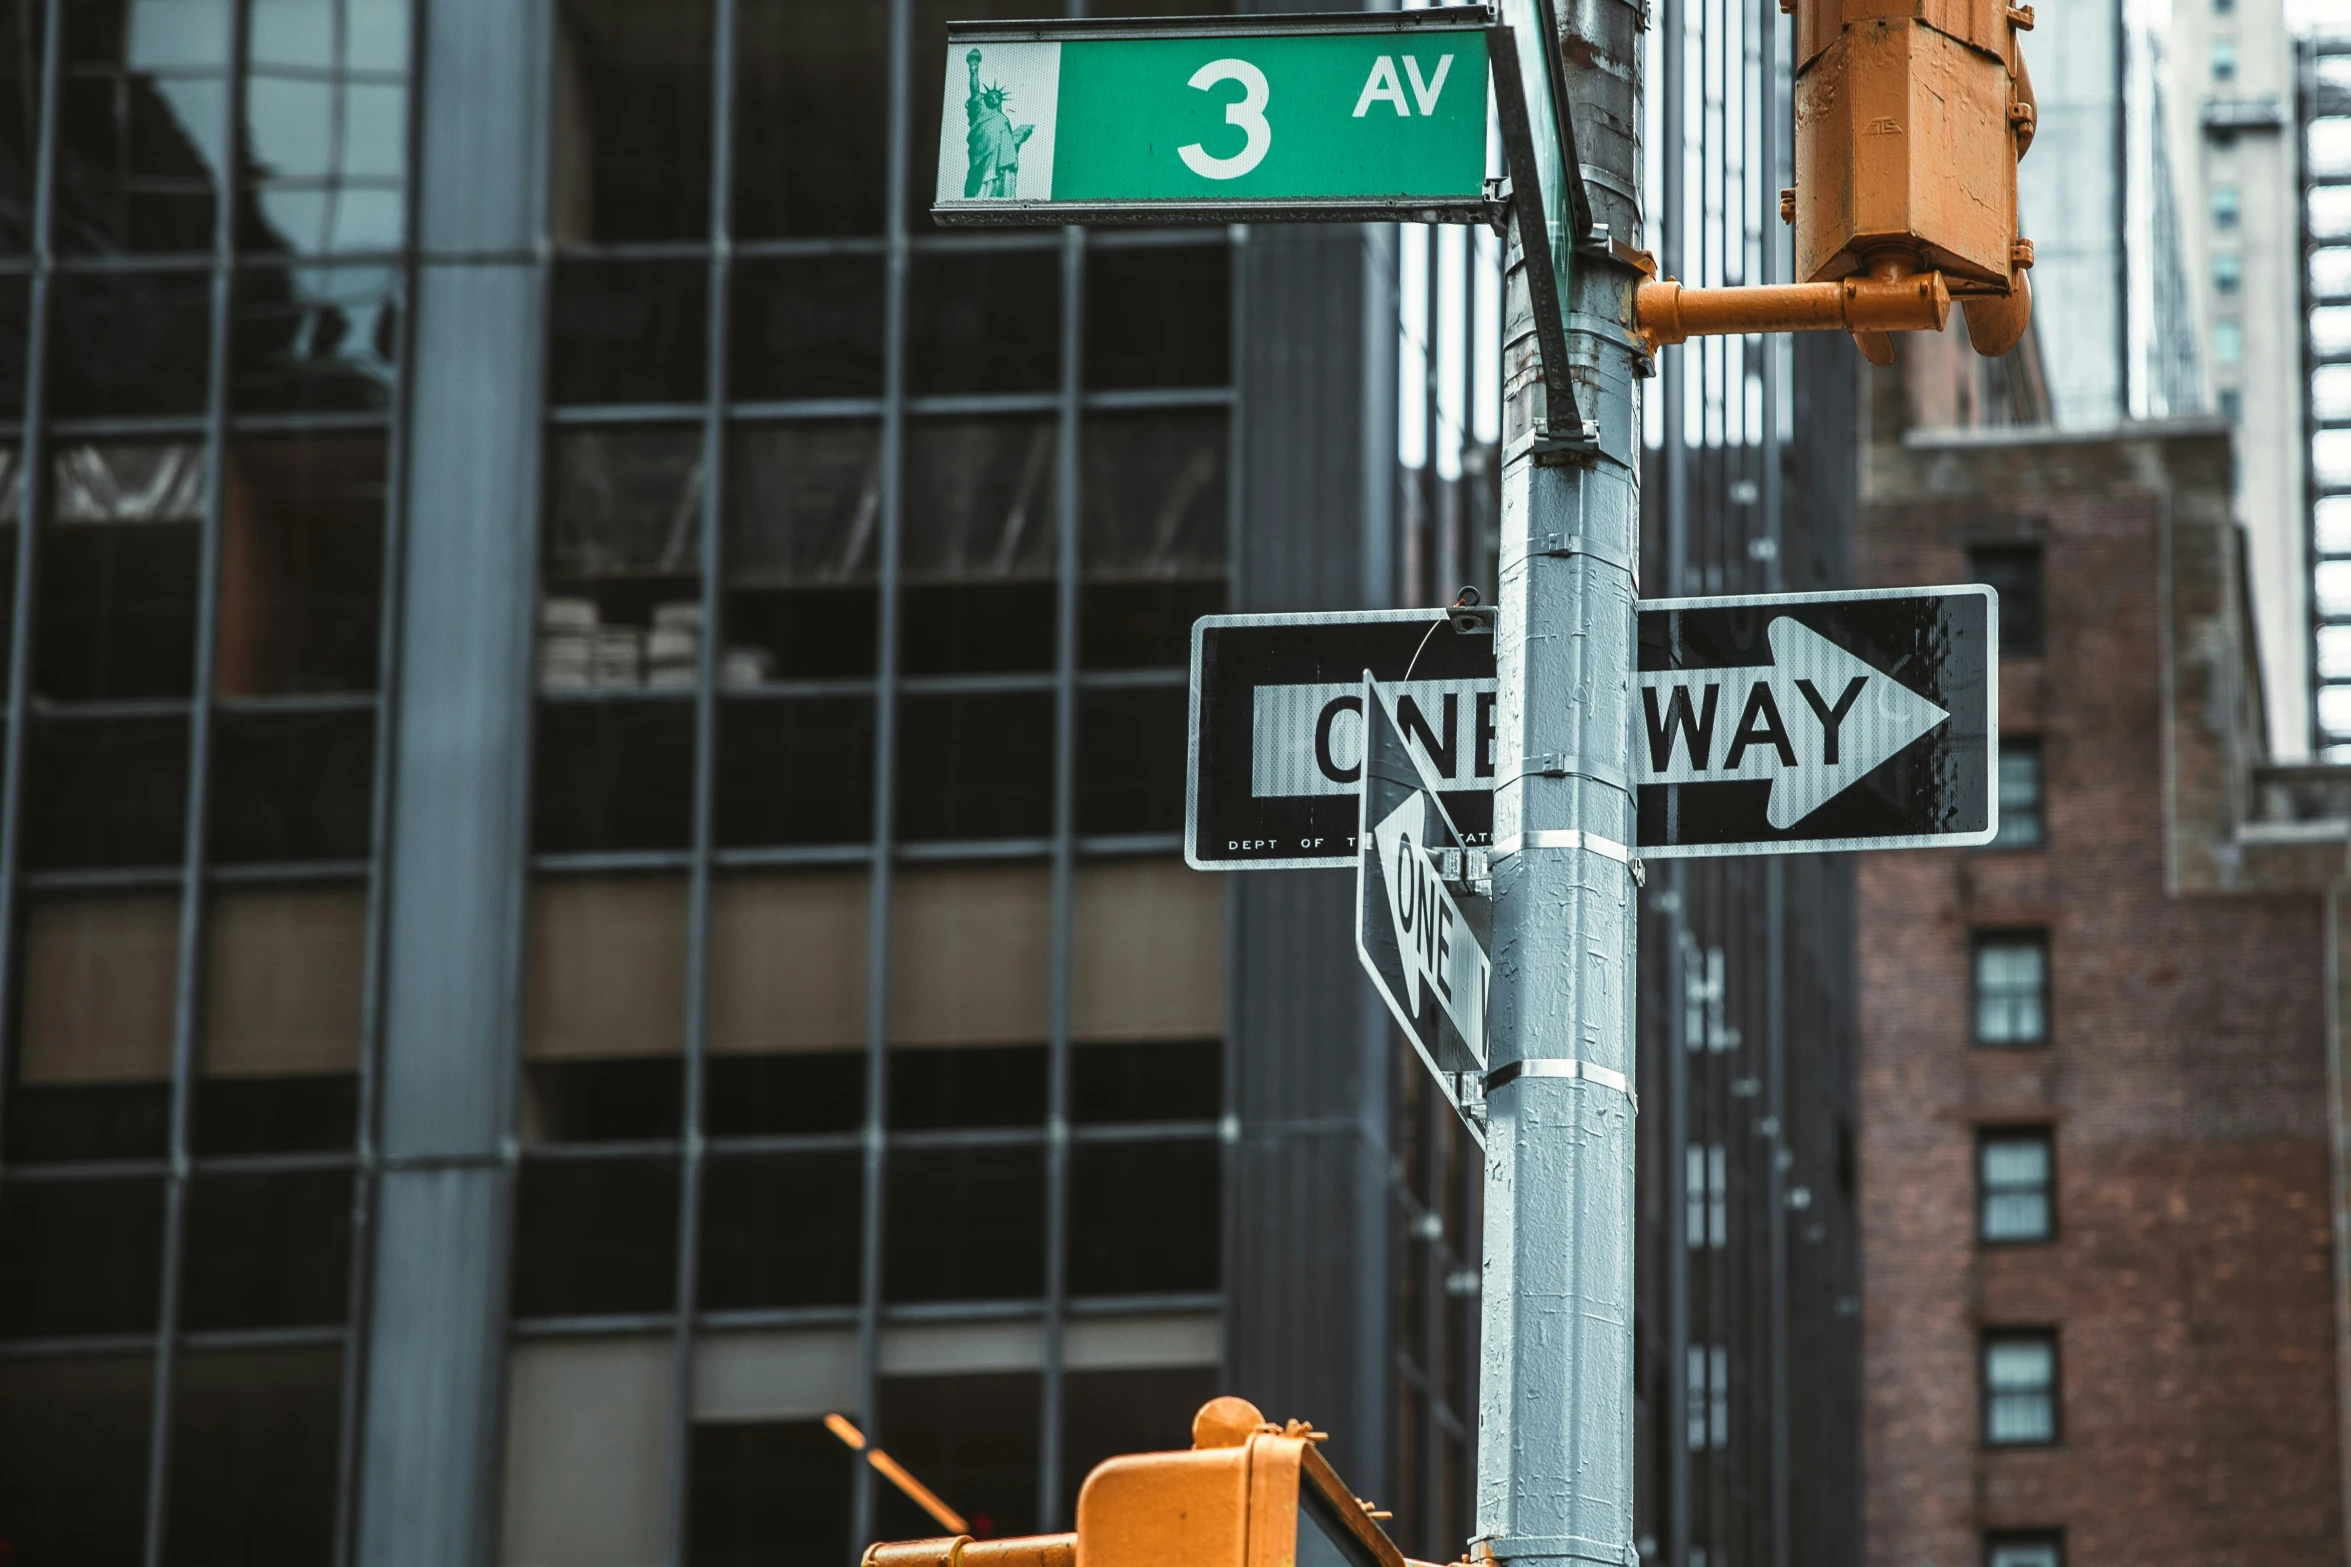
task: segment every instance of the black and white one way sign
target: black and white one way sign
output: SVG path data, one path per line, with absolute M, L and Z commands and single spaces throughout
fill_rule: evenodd
M 1647 601 L 1640 606 L 1635 761 L 1639 853 L 1649 858 L 1984 843 L 1996 832 L 1997 600 L 1989 587 L 1966 586 Z M 1396 726 L 1467 846 L 1490 847 L 1497 738 L 1493 637 L 1457 632 L 1439 610 L 1339 615 L 1208 617 L 1194 626 L 1187 857 L 1200 869 L 1342 866 L 1357 858 L 1356 800 L 1364 746 L 1363 670 L 1391 690 Z
M 1457 898 L 1450 883 L 1461 885 L 1475 864 L 1441 804 L 1440 780 L 1408 742 L 1398 718 L 1399 692 L 1367 677 L 1357 688 L 1365 721 L 1359 806 L 1356 933 L 1359 959 L 1429 1068 L 1439 1074 L 1484 1072 L 1487 1059 L 1487 1012 L 1491 975 L 1487 906 L 1482 899 Z

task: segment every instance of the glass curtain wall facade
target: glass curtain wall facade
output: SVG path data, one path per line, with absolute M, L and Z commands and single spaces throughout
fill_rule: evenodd
M 369 955 L 377 898 L 385 653 L 402 342 L 411 14 L 402 0 L 19 0 L 0 9 L 0 389 L 8 691 L 0 814 L 0 900 L 10 912 L 0 1113 L 0 1530 L 21 1563 L 211 1560 L 233 1539 L 254 1558 L 330 1560 L 347 1505 L 353 1313 L 369 1165 Z
M 2299 233 L 2303 371 L 2307 381 L 2305 438 L 2312 593 L 2313 747 L 2321 760 L 2351 762 L 2351 32 L 2337 28 L 2297 40 L 2297 136 L 2302 148 Z
M 10 917 L 0 1101 L 0 1536 L 21 1564 L 376 1559 L 401 1522 L 360 1502 L 402 1475 L 392 1387 L 430 1381 L 378 1256 L 490 1284 L 502 1306 L 482 1559 L 622 1563 L 853 1554 L 865 1538 L 937 1532 L 819 1424 L 847 1413 L 987 1534 L 1066 1524 L 1085 1467 L 1114 1450 L 1179 1444 L 1223 1364 L 1224 887 L 1180 863 L 1187 631 L 1224 604 L 1234 481 L 1233 250 L 1226 232 L 946 236 L 925 215 L 944 20 L 989 11 L 969 0 L 546 0 L 544 78 L 507 84 L 545 112 L 542 243 L 479 258 L 536 278 L 540 447 L 486 458 L 539 476 L 536 506 L 487 520 L 534 538 L 524 844 L 512 869 L 513 1026 L 488 1040 L 504 1104 L 483 1154 L 416 1151 L 411 1100 L 383 1108 L 393 782 L 432 772 L 442 735 L 389 690 L 463 607 L 401 596 L 411 291 L 418 285 L 411 67 L 426 31 L 405 0 L 15 0 L 0 9 L 0 592 L 9 614 L 0 893 Z M 495 1256 L 405 1251 L 377 1188 L 477 1164 L 498 1183 Z M 467 853 L 412 833 L 406 861 Z M 515 174 L 483 147 L 485 188 Z
M 959 0 L 557 0 L 554 37 L 552 237 L 529 883 L 501 1556 L 511 1562 L 737 1561 L 790 1545 L 846 1560 L 863 1540 L 940 1532 L 820 1424 L 848 1411 L 985 1536 L 1066 1526 L 1084 1469 L 1119 1448 L 1181 1444 L 1218 1368 L 1222 888 L 1179 860 L 1189 622 L 1222 607 L 1231 503 L 1231 254 L 1224 232 L 942 234 L 927 217 L 947 19 L 1035 10 Z

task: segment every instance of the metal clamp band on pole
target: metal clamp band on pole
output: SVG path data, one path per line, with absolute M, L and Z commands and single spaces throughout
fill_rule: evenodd
M 1573 1536 L 1503 1537 L 1475 1541 L 1473 1555 L 1481 1567 L 1494 1563 L 1517 1562 L 1573 1561 L 1592 1564 L 1596 1567 L 1636 1567 L 1640 1559 L 1636 1547 L 1629 1542 L 1619 1545 Z
M 1631 867 L 1634 863 L 1633 851 L 1627 846 L 1596 834 L 1575 829 L 1535 829 L 1497 841 L 1491 851 L 1491 858 L 1496 860 L 1530 849 L 1587 850 Z
M 1626 1075 L 1611 1068 L 1573 1058 L 1534 1058 L 1506 1064 L 1485 1076 L 1484 1089 L 1489 1097 L 1502 1087 L 1522 1077 L 1565 1079 L 1588 1082 L 1623 1094 L 1637 1116 L 1637 1095 Z
M 1625 571 L 1638 582 L 1638 564 L 1630 552 L 1590 533 L 1549 531 L 1534 535 L 1524 558 L 1583 555 Z
M 1541 755 L 1525 758 L 1509 779 L 1514 780 L 1532 776 L 1551 777 L 1584 777 L 1629 795 L 1634 791 L 1625 773 L 1612 765 L 1571 753 L 1546 753 Z

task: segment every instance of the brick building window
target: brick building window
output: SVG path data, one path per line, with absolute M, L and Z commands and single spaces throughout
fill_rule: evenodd
M 1999 596 L 1999 649 L 2003 657 L 2038 657 L 2044 652 L 2044 607 L 2042 550 L 2038 544 L 2008 544 L 1993 546 L 1979 546 L 1969 549 L 1969 576 L 1972 581 L 1991 586 Z
M 1999 824 L 1991 848 L 2037 848 L 2043 845 L 2045 821 L 2043 755 L 2040 740 L 2003 738 L 2000 743 L 1998 775 Z
M 1985 1567 L 2063 1567 L 2062 1537 L 2053 1532 L 1995 1534 L 1987 1537 L 1985 1547 Z
M 2058 1439 L 2057 1349 L 2055 1333 L 2048 1330 L 2000 1330 L 1984 1335 L 1982 1363 L 1985 1443 L 1996 1446 L 2048 1445 Z
M 1977 938 L 1974 957 L 1975 1007 L 1975 1039 L 1978 1044 L 1998 1046 L 2034 1046 L 2048 1043 L 2047 964 L 2047 939 L 2039 933 L 2008 933 Z
M 1979 1239 L 1989 1245 L 2046 1241 L 2053 1235 L 2053 1147 L 2048 1128 L 2014 1128 L 1982 1132 L 1978 1145 Z

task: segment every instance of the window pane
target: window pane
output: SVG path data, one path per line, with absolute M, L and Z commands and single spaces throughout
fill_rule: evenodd
M 504 1499 L 500 1511 L 503 1563 L 653 1563 L 664 1559 L 668 1443 L 675 1374 L 674 1351 L 669 1337 L 566 1337 L 518 1340 L 508 1352 Z
M 859 1295 L 863 1181 L 862 1156 L 854 1151 L 785 1155 L 713 1156 L 705 1169 L 699 1297 L 705 1310 L 855 1304 Z
M 1219 410 L 1097 417 L 1087 421 L 1084 455 L 1086 497 L 1081 545 L 1084 565 L 1089 577 L 1171 579 L 1223 573 L 1226 557 L 1227 416 Z
M 543 703 L 539 710 L 534 787 L 534 848 L 547 853 L 687 847 L 691 835 L 693 706 L 682 697 L 672 700 Z
M 1230 304 L 1231 252 L 1221 243 L 1201 247 L 1089 248 L 1085 296 L 1086 325 L 1084 378 L 1088 388 L 1135 388 L 1217 386 L 1230 381 Z
M 25 277 L 0 277 L 0 419 L 17 420 L 23 416 L 25 371 L 29 352 L 29 282 Z M 10 202 L 8 211 L 0 211 L 0 251 L 22 242 L 11 237 L 18 225 L 20 209 Z M 5 482 L 5 505 L 12 521 L 17 508 L 14 450 L 9 449 L 10 469 Z M 0 178 L 5 178 L 10 152 L 4 120 L 0 122 Z M 0 40 L 15 18 L 26 13 L 22 7 L 0 14 Z M 0 114 L 6 113 L 7 85 L 0 82 Z M 4 56 L 0 56 L 0 71 L 5 69 Z
M 1969 550 L 1969 567 L 1972 580 L 1992 586 L 1999 596 L 1999 649 L 2003 657 L 2040 656 L 2044 650 L 2044 620 L 2043 557 L 2039 544 L 2007 546 L 1983 546 Z
M 872 838 L 873 806 L 874 702 L 869 696 L 789 701 L 766 699 L 725 701 L 720 706 L 716 785 L 717 841 L 723 847 L 864 842 Z
M 926 1130 L 965 1127 L 1036 1126 L 1044 1121 L 1047 1102 L 1047 1050 L 1042 1044 L 929 1048 L 897 1047 L 888 1054 L 888 1120 L 894 1130 Z
M 138 1356 L 0 1361 L 0 1517 L 7 1518 L 7 1538 L 24 1567 L 45 1563 L 72 1563 L 79 1567 L 136 1567 L 142 1558 L 154 1369 L 150 1357 Z
M 7 1155 L 19 1162 L 159 1157 L 166 1149 L 170 1097 L 170 1060 L 180 914 L 177 889 L 42 896 L 27 901 L 22 936 L 23 975 L 13 1080 L 7 1099 Z
M 162 273 L 59 274 L 51 296 L 49 363 L 51 413 L 59 419 L 188 415 L 201 413 L 207 400 L 211 348 L 209 276 L 200 270 Z
M 874 396 L 881 392 L 884 262 L 880 256 L 744 259 L 735 265 L 729 395 L 741 400 Z M 811 158 L 803 153 L 785 160 L 784 167 L 794 170 L 831 165 L 831 158 Z M 881 10 L 861 3 L 859 9 L 881 17 Z
M 863 1049 L 869 1032 L 867 958 L 870 913 L 865 869 L 730 872 L 715 878 L 712 891 L 709 973 L 709 1044 L 713 1074 L 725 1067 L 742 1099 L 711 1090 L 712 1130 L 725 1120 L 736 1133 L 839 1130 L 864 1120 Z M 792 1109 L 790 1101 L 802 1092 L 810 1096 L 806 1110 Z M 770 1117 L 786 1117 L 791 1124 L 770 1124 Z
M 1055 567 L 1058 512 L 1055 473 L 1055 427 L 1048 418 L 915 420 L 908 429 L 901 568 L 910 580 L 1005 580 L 1050 577 Z
M 378 433 L 238 442 L 228 452 L 221 547 L 217 689 L 221 696 L 372 690 L 377 686 L 386 473 L 386 438 Z
M 687 934 L 687 881 L 675 875 L 542 877 L 534 883 L 529 910 L 524 1054 L 527 1062 L 607 1062 L 663 1056 L 674 1065 L 682 1048 Z M 544 1106 L 555 1119 L 541 1135 L 565 1138 L 562 1101 Z M 582 1087 L 583 1107 L 603 1097 L 592 1087 Z M 659 1135 L 674 1135 L 679 1121 L 673 1113 Z M 572 1093 L 550 1078 L 550 1091 Z
M 555 157 L 552 224 L 557 242 L 704 239 L 710 232 L 712 41 L 711 0 L 560 0 L 555 42 Z
M 1080 662 L 1088 668 L 1185 667 L 1188 662 L 1192 623 L 1201 616 L 1222 613 L 1227 609 L 1227 587 L 1223 574 L 1173 580 L 1085 581 L 1080 590 Z
M 39 138 L 44 9 L 39 5 L 19 4 L 0 8 L 0 184 L 18 195 L 0 211 L 0 251 L 20 255 L 30 249 L 31 193 Z
M 199 1175 L 190 1186 L 187 1213 L 187 1268 L 182 1309 L 184 1326 L 192 1330 L 301 1326 L 344 1322 L 348 1312 L 352 1177 L 344 1170 Z
M 880 1437 L 890 1453 L 965 1516 L 975 1537 L 996 1538 L 1032 1532 L 1039 1525 L 1035 1515 L 1041 1380 L 1033 1373 L 889 1377 L 881 1383 Z M 940 1526 L 891 1487 L 877 1487 L 876 1534 L 881 1539 L 936 1537 Z
M 511 1310 L 518 1317 L 581 1315 L 668 1311 L 675 1299 L 678 1168 L 674 1158 L 610 1160 L 524 1160 L 520 1180 Z
M 406 165 L 409 8 L 404 0 L 257 0 L 250 10 L 245 108 L 248 170 L 260 221 L 240 234 L 240 248 L 324 254 L 398 249 L 404 233 L 403 190 Z
M 1045 1039 L 1050 1026 L 1048 997 L 1050 877 L 1044 864 L 984 864 L 912 868 L 899 872 L 892 896 L 889 1025 L 893 1043 L 932 1045 L 988 1045 Z
M 186 821 L 187 721 L 183 716 L 127 719 L 36 719 L 31 723 L 26 841 L 27 864 L 36 869 L 108 867 L 177 867 L 182 858 Z
M 2000 745 L 1998 782 L 2000 822 L 1992 847 L 2038 847 L 2043 842 L 2044 826 L 2042 752 L 2038 741 L 2004 739 Z
M 0 1337 L 19 1338 L 152 1332 L 157 1318 L 161 1273 L 163 1183 L 158 1179 L 89 1180 L 12 1182 L 0 1196 L 0 1256 L 9 1259 L 10 1286 L 0 1293 Z
M 747 588 L 870 582 L 878 569 L 881 427 L 864 422 L 739 425 L 729 433 L 727 572 L 730 585 Z
M 1070 1175 L 1069 1288 L 1074 1295 L 1110 1295 L 1215 1290 L 1219 1278 L 1220 1148 L 1212 1139 L 1205 1141 L 1081 1144 L 1072 1150 Z
M 699 1567 L 768 1567 L 782 1548 L 809 1562 L 844 1562 L 850 1555 L 856 1458 L 820 1420 L 736 1421 L 696 1423 L 691 1432 L 687 1558 Z
M 366 709 L 344 712 L 225 712 L 217 715 L 209 845 L 216 860 L 225 863 L 355 860 L 367 856 L 371 834 L 375 713 Z
M 185 697 L 193 683 L 198 563 L 205 485 L 202 448 L 197 444 L 68 446 L 54 458 L 51 515 L 44 532 L 39 573 L 33 679 L 39 694 L 61 701 Z
M 2051 1539 L 2029 1540 L 1996 1540 L 1989 1545 L 1986 1556 L 1987 1567 L 2061 1567 L 2062 1559 L 2057 1541 Z M 2225 5 L 2215 9 L 2228 9 Z
M 1984 1349 L 1984 1381 L 1986 1392 L 1986 1441 L 1995 1444 L 2033 1444 L 2055 1440 L 2055 1346 L 2047 1336 L 1987 1338 Z
M 1057 592 L 1051 579 L 1023 581 L 910 584 L 901 591 L 902 672 L 912 675 L 1045 671 L 1054 666 L 1057 623 Z
M 1085 834 L 1130 834 L 1180 831 L 1183 824 L 1186 791 L 1188 692 L 1182 687 L 1083 692 L 1079 699 L 1077 828 Z
M 548 395 L 557 405 L 700 402 L 706 395 L 708 265 L 702 260 L 564 260 L 555 269 Z
M 167 1553 L 173 1562 L 320 1561 L 332 1557 L 341 1420 L 343 1351 L 338 1345 L 302 1348 L 188 1353 L 176 1374 Z
M 707 1099 L 706 1132 L 715 1137 L 845 1132 L 856 1129 L 864 1121 L 865 1061 L 862 1051 L 824 1051 L 802 1055 L 714 1056 L 706 1063 Z
M 1041 1146 L 897 1149 L 890 1154 L 884 1227 L 884 1295 L 892 1302 L 1035 1298 L 1043 1288 L 1044 1172 Z
M 1976 950 L 1976 1037 L 1983 1044 L 2040 1044 L 2047 1040 L 2045 947 L 2037 940 L 1997 940 L 1983 942 Z
M 1223 1041 L 1208 1039 L 1115 1044 L 1085 1044 L 1071 1053 L 1070 1118 L 1078 1124 L 1215 1119 L 1223 1109 L 1221 1078 Z
M 301 884 L 222 890 L 211 898 L 205 946 L 203 1070 L 195 1089 L 195 1141 L 200 1154 L 246 1154 L 346 1148 L 353 1141 L 367 910 L 363 886 Z
M 212 248 L 220 173 L 224 164 L 231 5 L 225 0 L 130 0 L 123 4 L 82 4 L 65 7 L 65 79 L 58 130 L 61 140 L 56 231 L 60 248 L 72 251 L 207 251 Z
M 232 400 L 241 412 L 349 412 L 387 409 L 391 403 L 400 339 L 400 301 L 397 272 L 380 267 L 296 268 L 243 268 L 237 273 L 232 342 Z
M 1048 248 L 917 253 L 910 269 L 907 304 L 907 371 L 910 390 L 914 395 L 1052 390 L 1059 381 L 1061 261 L 1058 244 Z
M 901 699 L 901 734 L 927 757 L 927 765 L 900 773 L 897 827 L 904 838 L 941 840 L 1044 836 L 1051 828 L 1052 698 L 1049 692 L 980 695 L 910 696 Z
M 675 1056 L 530 1062 L 525 1067 L 524 1137 L 530 1142 L 585 1142 L 671 1139 L 681 1135 L 684 1101 L 682 1060 Z
M 2032 1241 L 2047 1239 L 2051 1232 L 2051 1156 L 2047 1133 L 1986 1136 L 1979 1148 L 1979 1177 L 1982 1201 L 1980 1235 L 1987 1242 Z
M 886 54 L 889 11 L 869 0 L 742 0 L 739 9 L 733 228 L 738 238 L 879 234 L 884 227 L 887 183 Z

